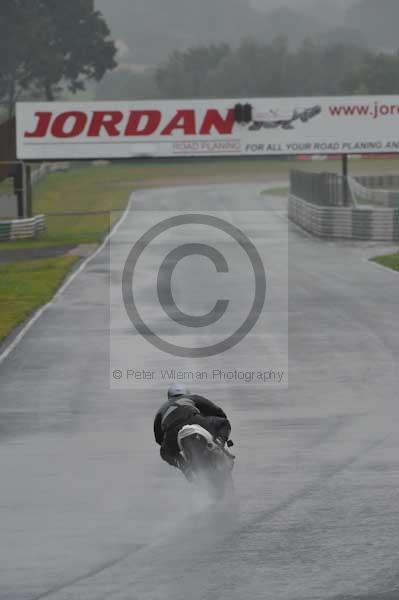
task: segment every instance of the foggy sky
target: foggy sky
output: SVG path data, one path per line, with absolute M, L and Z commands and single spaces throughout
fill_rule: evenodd
M 344 11 L 353 4 L 355 0 L 333 0 L 333 2 L 330 0 L 250 0 L 251 4 L 257 9 L 267 11 L 272 9 L 281 8 L 282 6 L 294 9 L 299 9 L 302 7 L 308 8 L 323 7 L 323 9 L 328 8 Z
M 270 41 L 274 35 L 285 35 L 294 46 L 308 36 L 316 36 L 322 32 L 347 26 L 348 9 L 362 0 L 200 0 L 119 0 L 95 0 L 97 8 L 102 11 L 110 27 L 112 36 L 131 52 L 131 61 L 138 65 L 159 64 L 172 50 L 181 50 L 200 44 L 227 42 L 236 46 L 241 39 L 250 36 L 263 41 Z M 268 13 L 273 13 L 269 20 Z
M 346 12 L 357 0 L 250 0 L 250 4 L 256 9 L 263 12 L 269 12 L 269 11 L 285 7 L 298 11 L 303 10 L 309 11 L 322 10 L 322 14 L 319 16 L 326 20 L 330 19 L 334 21 L 344 22 Z

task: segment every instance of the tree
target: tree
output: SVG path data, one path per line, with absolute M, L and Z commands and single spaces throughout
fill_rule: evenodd
M 3 101 L 8 108 L 9 116 L 11 115 L 13 105 L 17 96 L 18 91 L 27 87 L 29 78 L 25 67 L 25 63 L 28 50 L 28 45 L 26 41 L 26 23 L 23 18 L 23 14 L 19 3 L 14 0 L 3 0 L 0 6 L 0 100 Z
M 245 39 L 238 48 L 232 50 L 227 46 L 215 46 L 192 48 L 184 52 L 175 52 L 158 70 L 156 79 L 161 97 L 241 97 L 262 96 L 266 97 L 328 95 L 366 93 L 397 93 L 399 89 L 399 54 L 376 53 L 353 44 L 336 43 L 327 45 L 321 43 L 320 39 L 306 39 L 298 49 L 290 49 L 287 40 L 279 35 L 269 44 L 262 44 L 252 39 Z
M 371 57 L 364 65 L 362 71 L 362 79 L 369 93 L 376 94 L 387 94 L 398 93 L 399 89 L 399 58 L 398 54 L 394 55 L 389 55 L 380 53 Z
M 230 48 L 226 43 L 221 45 L 201 46 L 195 47 L 190 49 L 185 52 L 174 52 L 165 63 L 158 68 L 156 74 L 156 82 L 160 91 L 164 96 L 172 98 L 177 97 L 198 97 L 207 93 L 208 89 L 207 82 L 209 75 L 230 52 Z
M 109 30 L 100 13 L 94 9 L 94 0 L 70 0 L 66 3 L 56 0 L 2 0 L 0 8 L 0 86 L 0 95 L 9 102 L 13 102 L 18 94 L 27 93 L 53 100 L 55 95 L 63 86 L 74 92 L 84 89 L 86 79 L 101 80 L 106 71 L 116 66 L 115 58 L 116 50 L 113 41 L 109 39 Z

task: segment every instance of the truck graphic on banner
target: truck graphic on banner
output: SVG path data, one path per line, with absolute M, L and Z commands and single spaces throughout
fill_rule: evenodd
M 299 120 L 303 123 L 307 123 L 311 119 L 322 113 L 322 108 L 320 105 L 316 105 L 302 110 L 295 109 L 285 114 L 280 109 L 270 109 L 264 112 L 260 111 L 253 111 L 253 120 L 249 127 L 249 131 L 258 131 L 262 129 L 273 129 L 281 127 L 283 129 L 294 129 L 293 123 Z

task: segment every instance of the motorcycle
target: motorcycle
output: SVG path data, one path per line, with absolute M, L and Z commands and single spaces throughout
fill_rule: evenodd
M 208 431 L 199 425 L 195 424 L 183 426 L 178 433 L 177 440 L 181 455 L 184 460 L 185 466 L 183 470 L 188 479 L 199 485 L 204 485 L 215 499 L 220 499 L 224 497 L 229 493 L 233 491 L 233 483 L 232 472 L 235 458 L 222 444 L 218 443 Z M 227 443 L 230 448 L 233 444 L 231 441 Z

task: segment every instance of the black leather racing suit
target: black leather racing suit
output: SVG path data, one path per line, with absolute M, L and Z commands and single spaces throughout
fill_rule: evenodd
M 184 425 L 191 424 L 196 424 L 200 425 L 210 432 L 214 437 L 218 437 L 226 442 L 230 434 L 231 426 L 226 415 L 222 409 L 206 398 L 198 395 L 191 395 L 172 398 L 161 407 L 155 416 L 154 425 L 154 434 L 156 442 L 161 446 L 160 451 L 161 457 L 170 464 L 177 467 L 181 467 L 181 457 L 177 441 L 177 436 L 179 431 Z

